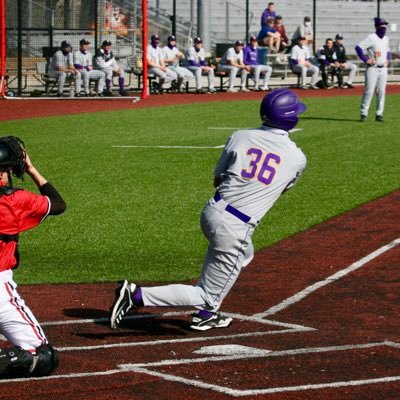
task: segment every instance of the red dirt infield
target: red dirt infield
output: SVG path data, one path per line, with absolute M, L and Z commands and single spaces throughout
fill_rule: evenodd
M 191 103 L 197 103 L 225 101 L 250 100 L 262 99 L 266 92 L 235 93 L 235 94 L 223 92 L 216 94 L 199 95 L 193 94 L 177 94 L 151 95 L 148 99 L 139 101 L 134 103 L 130 97 L 125 98 L 107 99 L 98 100 L 81 98 L 73 99 L 57 99 L 47 100 L 43 98 L 39 100 L 34 98 L 21 99 L 11 98 L 6 100 L 0 101 L 0 121 L 39 117 L 56 116 L 84 113 L 112 111 L 117 110 L 142 108 Z M 311 97 L 354 96 L 361 96 L 363 91 L 363 86 L 356 86 L 355 88 L 344 90 L 335 88 L 331 90 L 304 90 L 294 89 L 302 98 Z M 387 94 L 400 94 L 400 85 L 387 85 Z
M 237 283 L 225 301 L 221 310 L 235 318 L 230 327 L 200 333 L 189 330 L 190 309 L 142 309 L 128 316 L 117 330 L 111 330 L 107 323 L 108 311 L 114 296 L 115 283 L 64 285 L 32 285 L 19 287 L 19 291 L 40 322 L 49 339 L 60 352 L 61 364 L 51 377 L 0 381 L 0 399 L 15 400 L 39 399 L 86 400 L 130 399 L 139 400 L 225 400 L 234 398 L 276 400 L 400 400 L 400 340 L 399 336 L 400 272 L 400 190 L 343 214 L 258 252 L 254 260 L 242 273 Z M 176 95 L 152 96 L 147 100 L 134 103 L 130 100 L 86 101 L 9 100 L 1 102 L 0 121 L 63 114 L 68 103 L 69 114 L 155 106 L 193 102 L 260 99 L 264 93 L 242 93 L 235 95 L 221 93 L 217 95 Z M 352 90 L 300 91 L 301 96 L 361 95 L 363 88 L 358 87 Z M 388 86 L 388 93 L 400 93 L 399 86 Z
M 61 364 L 52 377 L 1 382 L 0 399 L 144 399 L 228 399 L 237 397 L 246 399 L 302 400 L 399 399 L 400 383 L 399 294 L 400 290 L 400 241 L 398 229 L 400 221 L 400 190 L 258 252 L 254 260 L 243 272 L 223 306 L 223 312 L 233 315 L 234 321 L 230 327 L 201 333 L 189 331 L 190 310 L 144 308 L 129 316 L 117 330 L 110 330 L 107 321 L 108 309 L 113 300 L 115 284 L 20 286 L 20 292 L 38 318 L 52 343 L 61 351 Z

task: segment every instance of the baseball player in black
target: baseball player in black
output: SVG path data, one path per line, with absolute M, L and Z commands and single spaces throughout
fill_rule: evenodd
M 320 69 L 322 78 L 322 87 L 326 89 L 330 89 L 334 87 L 329 82 L 328 72 L 331 72 L 337 77 L 340 88 L 343 86 L 343 77 L 342 70 L 338 61 L 335 50 L 333 46 L 333 41 L 331 38 L 327 38 L 325 44 L 317 53 L 318 60 L 320 65 Z
M 342 70 L 345 71 L 349 70 L 349 76 L 346 83 L 341 86 L 339 85 L 340 88 L 352 88 L 354 87 L 352 83 L 355 78 L 358 69 L 357 65 L 348 61 L 345 48 L 343 44 L 343 35 L 337 34 L 335 37 L 334 48 L 336 55 L 338 61 Z
M 17 291 L 17 285 L 13 279 L 13 269 L 18 267 L 20 257 L 18 249 L 19 234 L 38 225 L 49 215 L 59 215 L 66 209 L 65 203 L 57 191 L 38 171 L 33 165 L 24 148 L 24 143 L 18 138 L 9 136 L 0 138 L 0 332 L 13 346 L 0 351 L 0 378 L 12 378 L 30 376 L 44 376 L 49 374 L 58 366 L 58 353 L 48 341 L 40 325 L 31 311 Z M 22 179 L 24 173 L 29 175 L 39 190 L 40 194 L 36 194 L 29 191 L 13 187 L 12 182 L 12 175 Z

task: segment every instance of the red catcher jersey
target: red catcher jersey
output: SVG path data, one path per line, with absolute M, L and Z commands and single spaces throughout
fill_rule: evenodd
M 0 198 L 0 234 L 13 235 L 32 228 L 36 226 L 47 216 L 50 209 L 50 201 L 46 196 L 38 195 L 28 191 L 22 190 L 18 190 L 10 195 L 2 195 Z M 13 268 L 17 262 L 14 255 L 16 247 L 16 241 L 6 243 L 0 240 L 0 272 Z

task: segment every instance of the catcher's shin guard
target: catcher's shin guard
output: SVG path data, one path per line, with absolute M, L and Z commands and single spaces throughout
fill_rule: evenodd
M 32 369 L 34 357 L 29 351 L 24 350 L 20 347 L 16 346 L 5 349 L 0 349 L 0 378 L 14 378 L 23 377 L 29 375 Z
M 42 376 L 46 376 L 56 369 L 59 363 L 59 355 L 58 351 L 53 348 L 51 344 L 46 343 L 36 348 L 36 355 L 34 356 L 33 367 L 31 370 L 30 376 L 34 376 L 37 377 Z

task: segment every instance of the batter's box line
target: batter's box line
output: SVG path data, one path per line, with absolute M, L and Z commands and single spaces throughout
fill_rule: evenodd
M 359 380 L 342 381 L 281 387 L 276 387 L 261 389 L 252 389 L 240 390 L 208 383 L 199 380 L 183 378 L 179 376 L 162 373 L 148 369 L 150 368 L 177 365 L 229 361 L 233 361 L 242 359 L 275 357 L 301 354 L 305 354 L 362 349 L 381 346 L 399 347 L 397 343 L 387 341 L 383 342 L 353 345 L 334 346 L 311 348 L 307 348 L 259 353 L 230 356 L 217 356 L 193 359 L 171 360 L 167 360 L 144 364 L 123 364 L 118 366 L 122 371 L 127 372 L 141 373 L 160 378 L 169 381 L 205 389 L 211 390 L 235 397 L 240 397 L 254 395 L 269 394 L 287 392 L 292 392 L 330 388 L 335 388 L 385 383 L 400 381 L 400 376 L 392 376 Z

